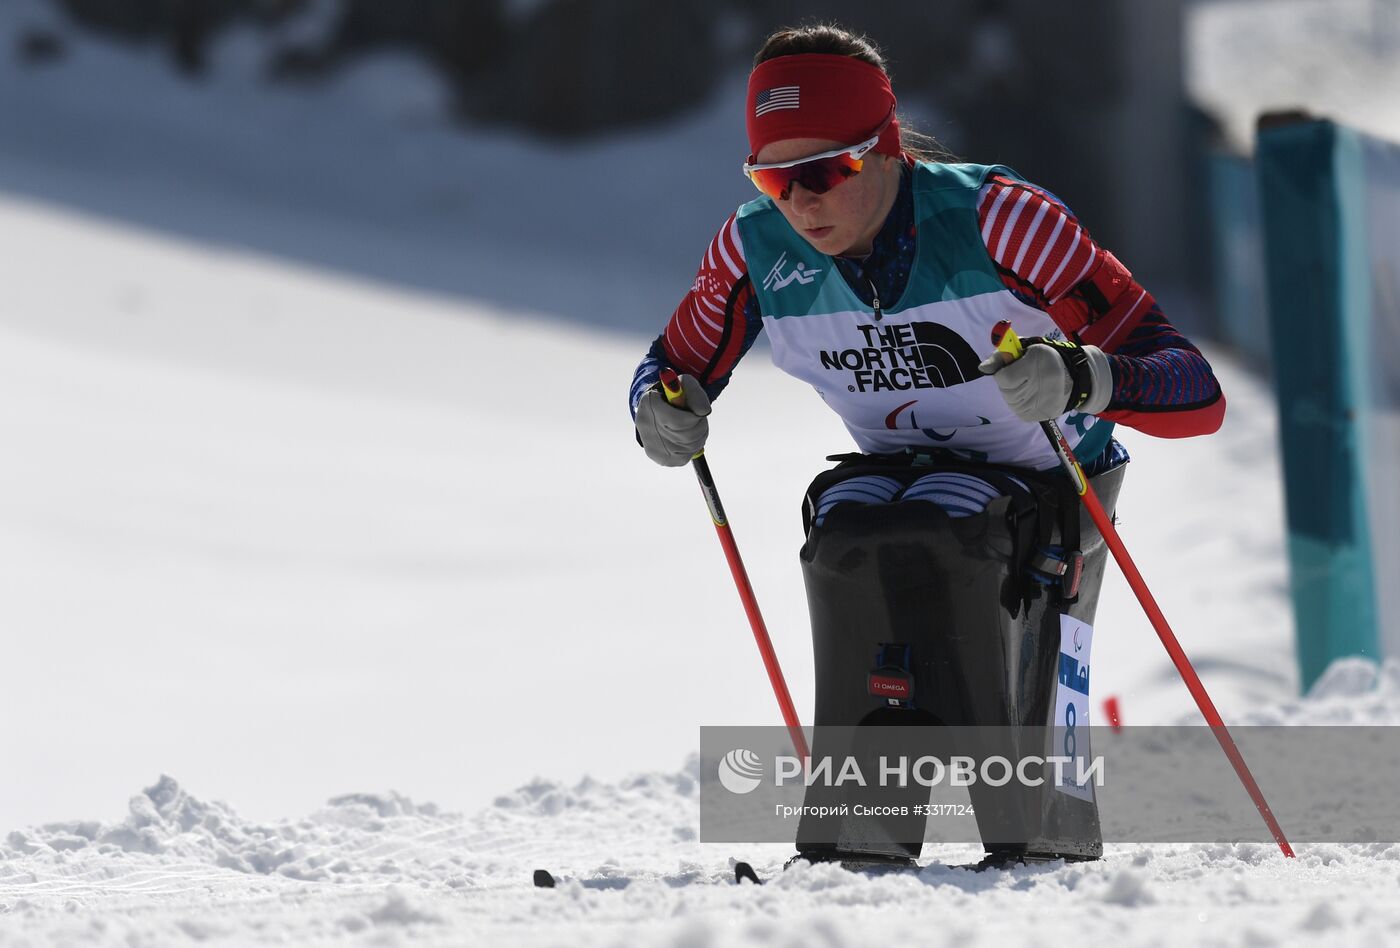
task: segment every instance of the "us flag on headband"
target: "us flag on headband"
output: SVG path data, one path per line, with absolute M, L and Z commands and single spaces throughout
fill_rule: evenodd
M 793 85 L 772 88 L 758 92 L 755 99 L 755 116 L 758 117 L 775 110 L 799 108 L 799 86 Z

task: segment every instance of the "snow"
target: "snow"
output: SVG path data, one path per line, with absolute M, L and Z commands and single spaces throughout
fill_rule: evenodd
M 6 49 L 0 57 L 0 109 L 6 131 L 0 163 L 0 190 L 224 247 L 244 248 L 371 278 L 636 333 L 655 332 L 656 313 L 673 309 L 708 241 L 733 208 L 753 192 L 738 170 L 746 150 L 743 125 L 727 106 L 739 93 L 732 89 L 693 120 L 580 144 L 543 145 L 516 135 L 452 128 L 446 120 L 449 98 L 435 72 L 405 54 L 387 52 L 357 60 L 320 82 L 271 87 L 264 77 L 262 57 L 277 36 L 242 27 L 222 34 L 210 51 L 210 74 L 201 82 L 179 83 L 162 49 L 109 45 L 66 30 L 67 58 L 46 67 L 24 69 Z M 0 6 L 0 38 L 42 17 L 26 11 L 39 0 L 8 0 Z M 676 272 L 690 271 L 678 292 Z
M 255 944 L 280 941 L 298 944 L 731 945 L 857 944 L 875 938 L 935 944 L 1061 943 L 1074 939 L 1113 939 L 1126 944 L 1311 944 L 1318 937 L 1358 944 L 1390 942 L 1400 929 L 1393 889 L 1400 880 L 1400 845 L 1304 846 L 1292 861 L 1261 845 L 1113 845 L 1102 863 L 1029 867 L 981 874 L 938 866 L 910 876 L 862 877 L 828 865 L 781 871 L 781 846 L 748 847 L 766 886 L 732 885 L 727 857 L 697 841 L 695 758 L 679 771 L 640 774 L 615 783 L 533 781 L 467 818 L 392 793 L 339 796 L 302 818 L 250 823 L 225 805 L 204 803 L 166 776 L 133 798 L 124 821 L 59 823 L 13 832 L 0 846 L 0 932 L 9 944 Z M 555 870 L 560 882 L 553 890 L 534 889 L 530 874 L 541 865 Z
M 1295 862 L 1262 845 L 1112 846 L 1103 863 L 869 879 L 818 866 L 778 874 L 787 846 L 720 847 L 697 842 L 697 726 L 777 723 L 772 697 L 691 474 L 651 467 L 634 444 L 623 401 L 632 368 L 741 188 L 715 179 L 742 129 L 719 108 L 656 132 L 557 152 L 509 136 L 448 129 L 431 72 L 386 56 L 316 88 L 263 88 L 248 34 L 231 34 L 217 50 L 209 83 L 178 87 L 154 50 L 110 48 L 71 36 L 68 61 L 36 72 L 0 60 L 0 258 L 6 262 L 0 332 L 0 620 L 6 656 L 0 766 L 0 944 L 98 944 L 846 944 L 872 940 L 1271 944 L 1396 939 L 1400 847 L 1304 846 Z M 1227 721 L 1400 723 L 1400 670 L 1343 663 L 1299 700 L 1292 657 L 1273 408 L 1267 386 L 1212 351 L 1231 406 L 1220 435 L 1178 443 L 1123 434 L 1135 458 L 1119 507 L 1122 534 Z M 827 454 L 849 446 L 839 422 L 755 352 L 716 407 L 709 456 L 798 708 L 812 706 L 805 601 L 796 564 L 800 492 Z M 1127 724 L 1199 720 L 1132 595 L 1111 569 L 1096 624 L 1098 698 L 1117 695 Z M 762 888 L 730 884 L 730 857 L 749 858 L 771 882 Z M 561 873 L 558 889 L 535 890 L 529 876 L 540 865 Z M 0 27 L 40 10 L 18 0 L 0 7 Z M 967 847 L 925 855 L 954 862 L 974 855 Z
M 1190 7 L 1186 22 L 1186 84 L 1193 98 L 1221 121 L 1228 142 L 1240 153 L 1252 153 L 1255 119 L 1263 111 L 1300 108 L 1391 141 L 1400 141 L 1400 8 L 1393 0 L 1199 0 Z

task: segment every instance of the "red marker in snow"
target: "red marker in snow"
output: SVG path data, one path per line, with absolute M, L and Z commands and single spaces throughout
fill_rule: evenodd
M 1115 733 L 1121 732 L 1122 726 L 1120 711 L 1120 705 L 1117 695 L 1106 698 L 1103 702 L 1103 709 L 1106 716 L 1112 729 Z

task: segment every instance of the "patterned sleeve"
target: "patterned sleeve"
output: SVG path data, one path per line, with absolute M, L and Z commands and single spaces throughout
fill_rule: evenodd
M 1113 255 L 1097 245 L 1057 197 L 1030 184 L 996 174 L 981 188 L 978 210 L 983 239 L 1004 283 L 1021 299 L 1045 311 L 1069 337 L 1100 348 L 1109 355 L 1114 381 L 1110 405 L 1100 416 L 1161 437 L 1186 437 L 1215 432 L 1223 421 L 1226 403 L 1212 369 L 1199 350 L 1173 328 L 1154 299 Z
M 662 369 L 667 368 L 697 377 L 713 400 L 728 383 L 734 367 L 752 345 L 762 325 L 757 299 L 751 288 L 736 220 L 732 214 L 711 242 L 692 285 L 634 374 L 629 395 L 633 417 L 641 396 L 656 383 Z

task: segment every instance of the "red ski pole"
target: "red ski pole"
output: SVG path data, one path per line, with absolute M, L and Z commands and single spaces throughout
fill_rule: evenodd
M 1216 738 L 1284 855 L 1292 859 L 1295 855 L 1222 719 L 1107 515 L 1056 422 L 1049 420 L 1040 423 L 1087 510 L 1144 609 L 1150 621 Z M 993 328 L 992 341 L 998 351 L 1006 353 L 1014 360 L 1022 356 L 1024 348 L 1008 321 L 1001 321 Z
M 702 450 L 693 456 L 691 463 L 694 469 L 741 600 L 752 629 L 764 664 L 795 750 L 806 766 L 810 752 L 774 649 L 724 511 L 708 464 Z M 683 390 L 676 372 L 665 368 L 659 376 L 663 392 L 670 404 L 683 406 Z

